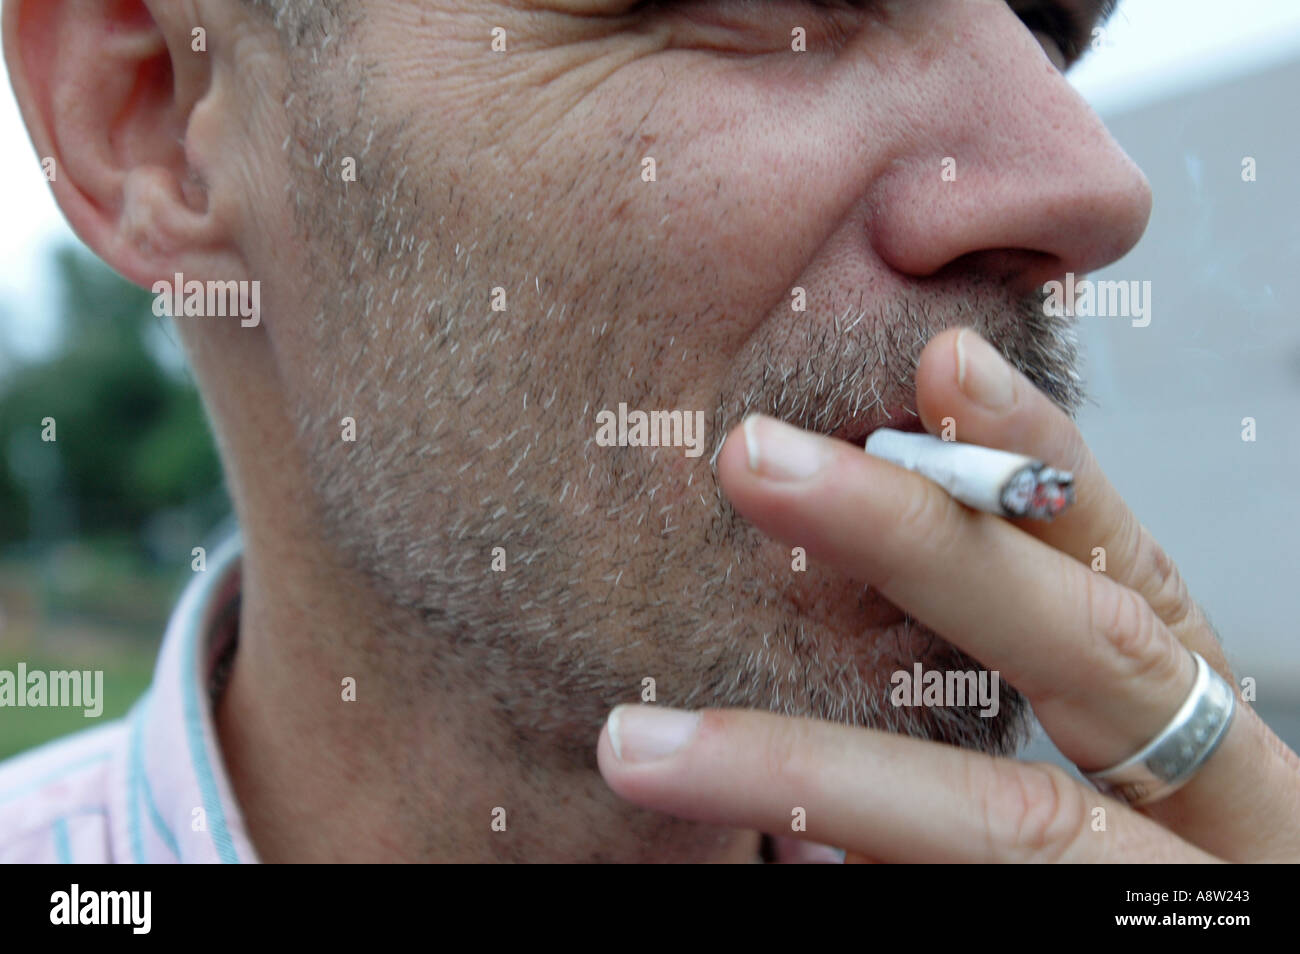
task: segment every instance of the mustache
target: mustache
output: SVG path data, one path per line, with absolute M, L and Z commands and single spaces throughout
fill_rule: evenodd
M 707 541 L 754 557 L 766 539 L 737 513 L 717 482 L 716 460 L 726 435 L 749 413 L 764 413 L 811 431 L 847 438 L 899 412 L 916 415 L 915 375 L 922 351 L 934 335 L 951 327 L 970 326 L 1073 419 L 1087 398 L 1077 367 L 1079 352 L 1074 317 L 1046 313 L 1044 292 L 1015 299 L 993 281 L 971 278 L 943 290 L 927 289 L 829 316 L 809 313 L 769 324 L 764 333 L 755 336 L 720 390 L 713 421 L 719 440 L 710 459 L 718 518 L 708 530 Z M 862 724 L 934 739 L 993 754 L 1013 755 L 1028 737 L 1029 709 L 1028 699 L 1011 684 L 1000 686 L 1000 715 L 986 720 L 963 710 L 936 709 L 925 724 L 892 723 L 890 712 L 872 698 L 819 716 L 846 722 L 845 713 L 869 712 Z M 899 660 L 923 659 L 930 668 L 979 671 L 983 665 L 902 610 L 905 630 L 927 640 L 915 653 L 901 639 L 897 653 Z M 789 585 L 788 579 L 768 582 L 777 593 Z
M 915 294 L 819 319 L 810 311 L 781 329 L 755 338 L 735 373 L 721 389 L 714 412 L 713 433 L 721 435 L 710 459 L 715 462 L 724 436 L 750 413 L 763 413 L 810 431 L 847 439 L 899 413 L 917 418 L 915 375 L 923 348 L 935 334 L 952 327 L 969 326 L 987 340 L 1018 370 L 1073 419 L 1088 398 L 1077 368 L 1079 353 L 1075 317 L 1050 314 L 1043 307 L 1045 292 L 1008 301 L 1005 291 L 974 282 L 966 295 Z

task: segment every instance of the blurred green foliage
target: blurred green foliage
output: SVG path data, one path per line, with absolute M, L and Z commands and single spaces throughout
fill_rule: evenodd
M 61 537 L 141 532 L 148 517 L 165 507 L 204 510 L 209 526 L 229 509 L 221 490 L 220 467 L 196 389 L 185 377 L 168 372 L 149 347 L 148 336 L 167 321 L 151 314 L 152 294 L 126 282 L 82 249 L 64 248 L 56 254 L 61 281 L 59 315 L 60 342 L 55 352 L 43 360 L 15 366 L 0 383 L 0 545 L 36 538 L 37 544 Z M 42 420 L 54 419 L 57 440 L 42 441 Z
M 0 708 L 0 759 L 59 735 L 123 715 L 148 684 L 156 649 L 178 590 L 190 577 L 190 548 L 212 543 L 212 530 L 230 516 L 220 466 L 198 394 L 175 344 L 171 320 L 152 315 L 152 294 L 123 280 L 82 247 L 67 247 L 56 252 L 57 292 L 52 298 L 58 330 L 58 344 L 35 360 L 0 353 L 0 669 L 14 669 L 20 660 L 33 669 L 104 669 L 105 709 L 99 720 L 86 720 L 80 710 Z M 45 419 L 54 419 L 55 441 L 42 440 Z
M 76 663 L 65 657 L 22 655 L 0 652 L 0 670 L 17 671 L 19 663 L 25 663 L 28 670 L 99 669 L 105 672 L 103 687 L 103 710 L 99 718 L 87 719 L 82 708 L 5 708 L 0 723 L 0 760 L 18 754 L 52 739 L 82 730 L 97 727 L 106 721 L 125 715 L 150 684 L 154 662 L 154 651 L 138 648 L 127 652 L 118 651 L 109 659 Z

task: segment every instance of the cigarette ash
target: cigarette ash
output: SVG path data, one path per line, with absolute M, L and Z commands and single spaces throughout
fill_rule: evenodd
M 1076 500 L 1072 473 L 1037 464 L 1023 468 L 1015 473 L 1003 489 L 1000 500 L 1007 516 L 1052 520 Z

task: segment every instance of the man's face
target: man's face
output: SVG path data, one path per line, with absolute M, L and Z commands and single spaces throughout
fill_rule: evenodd
M 416 639 L 472 668 L 516 726 L 547 732 L 585 752 L 610 705 L 640 698 L 647 678 L 664 705 L 742 705 L 897 729 L 1001 751 L 1015 740 L 1019 696 L 1006 694 L 997 720 L 966 710 L 895 709 L 887 701 L 891 672 L 978 666 L 858 582 L 807 565 L 734 514 L 716 483 L 710 459 L 728 429 L 752 409 L 860 443 L 870 427 L 911 417 L 915 356 L 936 330 L 972 324 L 1071 412 L 1081 401 L 1071 329 L 1036 306 L 1042 282 L 1114 260 L 1138 239 L 1150 208 L 1146 183 L 1057 71 L 1060 49 L 1032 33 L 1072 9 L 1088 42 L 1095 3 L 918 0 L 817 4 L 795 0 L 691 0 L 633 5 L 625 0 L 373 0 L 321 54 L 295 54 L 291 144 L 270 143 L 248 173 L 271 198 L 287 178 L 292 216 L 268 202 L 264 229 L 248 243 L 285 389 L 302 436 L 329 540 L 396 605 L 419 616 Z M 705 448 L 599 446 L 597 412 L 628 409 L 704 411 Z M 356 420 L 356 442 L 340 439 L 342 418 Z

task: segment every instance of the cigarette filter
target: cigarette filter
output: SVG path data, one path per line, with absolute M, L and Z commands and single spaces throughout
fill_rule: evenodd
M 873 432 L 866 441 L 865 452 L 922 475 L 943 487 L 954 498 L 975 509 L 1002 516 L 1051 520 L 1075 500 L 1072 473 L 1046 466 L 1043 462 L 1027 456 L 971 444 L 943 440 L 932 435 L 881 428 Z

